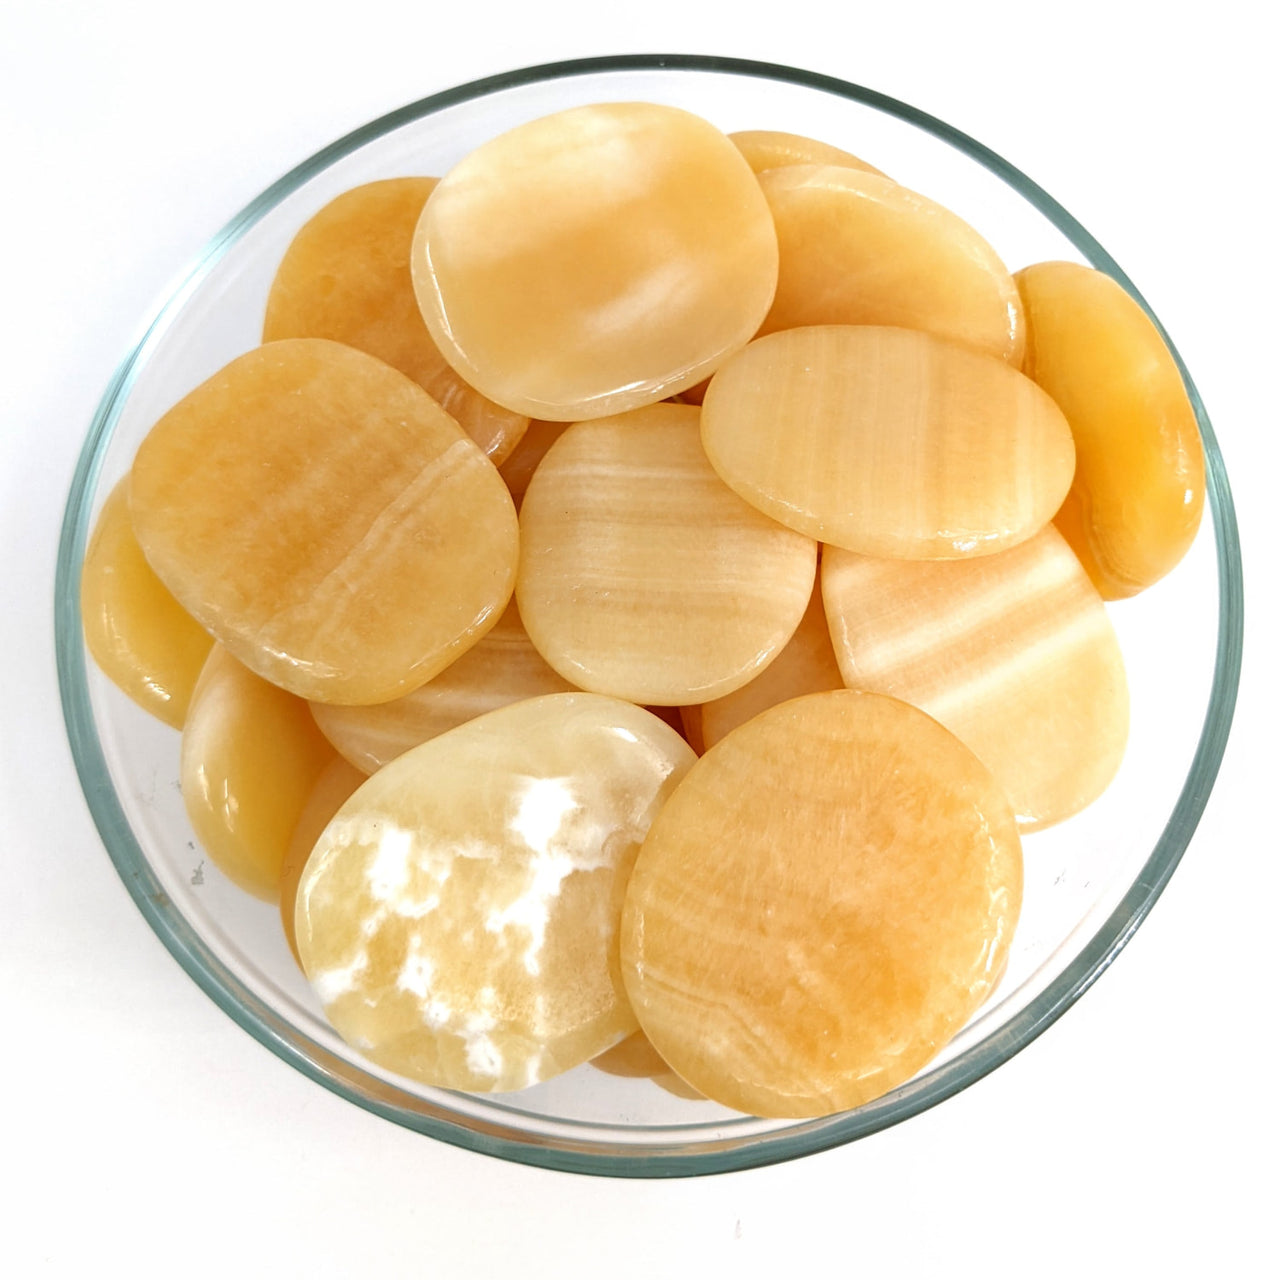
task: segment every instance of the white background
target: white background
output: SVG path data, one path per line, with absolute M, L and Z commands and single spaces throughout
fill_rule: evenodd
M 219 5 L 9 1 L 0 15 L 0 102 L 4 192 L 0 200 L 0 601 L 0 869 L 0 997 L 3 1001 L 3 1269 L 10 1275 L 186 1275 L 673 1276 L 835 1272 L 860 1275 L 1261 1275 L 1275 1265 L 1264 1218 L 1274 1207 L 1276 794 L 1277 499 L 1275 134 L 1278 112 L 1261 6 L 1227 1 L 1198 9 L 1135 3 L 822 5 L 808 0 L 717 8 L 685 0 L 614 6 L 565 0 L 515 6 L 222 0 Z M 474 77 L 538 61 L 623 51 L 725 53 L 823 70 L 916 104 L 989 144 L 1059 197 L 1117 258 L 1168 326 L 1215 420 L 1240 509 L 1249 609 L 1242 701 L 1222 775 L 1190 851 L 1147 924 L 1084 1001 L 1014 1061 L 932 1112 L 850 1147 L 772 1169 L 671 1184 L 598 1180 L 515 1167 L 438 1144 L 369 1116 L 297 1075 L 233 1025 L 178 969 L 134 909 L 101 847 L 78 789 L 59 714 L 52 648 L 52 582 L 57 528 L 76 453 L 102 389 L 144 319 L 208 238 L 269 181 L 333 138 L 395 106 Z

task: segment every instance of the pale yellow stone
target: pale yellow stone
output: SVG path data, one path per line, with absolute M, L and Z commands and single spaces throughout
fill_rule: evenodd
M 195 688 L 183 732 L 180 763 L 180 782 L 185 808 L 201 846 L 218 868 L 239 887 L 267 901 L 278 902 L 285 858 L 294 830 L 317 780 L 336 754 L 315 725 L 305 702 L 253 674 L 220 646 L 213 647 Z
M 815 576 L 816 543 L 770 520 L 743 501 L 716 476 L 700 448 L 697 407 L 663 403 L 612 418 L 573 425 L 551 448 L 531 481 L 521 512 L 521 556 L 517 593 L 521 615 L 531 640 L 553 668 L 574 685 L 641 703 L 681 705 L 717 697 L 746 683 L 782 649 L 805 611 Z
M 917 331 L 871 326 L 819 326 L 776 333 L 755 341 L 715 375 L 702 408 L 702 441 L 712 465 L 731 488 L 771 517 L 820 541 L 869 554 L 906 558 L 953 558 L 989 554 L 1030 537 L 1053 517 L 1070 487 L 1075 453 L 1066 419 L 1047 394 L 1009 364 Z
M 372 706 L 342 706 L 314 703 L 311 710 L 322 732 L 351 764 L 369 774 L 419 744 L 483 714 L 517 701 L 547 694 L 572 691 L 573 687 L 548 666 L 529 640 L 513 600 L 498 623 L 456 661 L 410 695 Z
M 195 684 L 213 643 L 212 637 L 178 603 L 149 566 L 134 536 L 128 502 L 127 476 L 113 490 L 102 507 L 86 550 L 81 579 L 81 613 L 87 649 L 108 678 L 142 707 L 176 729 L 182 727 Z
M 1196 418 L 1178 367 L 1153 321 L 1119 284 L 1099 271 L 1069 262 L 1046 262 L 1026 268 L 1016 276 L 1028 318 L 1028 348 L 1023 370 L 1055 398 L 1072 427 L 1078 458 L 1075 482 L 1057 521 L 1105 600 L 1130 597 L 1169 573 L 1190 547 L 1200 523 L 1205 493 L 1204 458 Z
M 728 138 L 702 119 L 672 107 L 641 103 L 608 103 L 571 109 L 517 127 L 479 147 L 445 176 L 426 204 L 415 239 L 412 266 L 419 303 L 435 342 L 463 379 L 500 404 L 533 418 L 568 421 L 605 416 L 660 400 L 700 381 L 754 334 L 770 305 L 777 277 L 777 244 L 770 213 L 751 169 Z
M 768 708 L 791 698 L 845 687 L 831 642 L 819 584 L 815 582 L 814 592 L 805 613 L 791 638 L 775 659 L 747 685 L 721 698 L 704 704 L 699 710 L 700 754 L 714 745 L 734 729 Z
M 776 222 L 780 255 L 777 293 L 761 333 L 809 325 L 835 324 L 888 325 L 923 330 L 1018 365 L 1024 349 L 1024 325 L 1017 285 L 995 251 L 972 227 L 940 205 L 880 175 L 843 167 L 794 165 L 764 172 L 759 179 Z
M 692 1087 L 726 1106 L 763 1116 L 798 1117 L 832 1113 L 861 1105 L 901 1084 L 926 1065 L 988 996 L 1004 963 L 1022 899 L 1022 853 L 1013 814 L 991 775 L 959 741 L 929 717 L 897 700 L 846 690 L 809 695 L 771 708 L 731 733 L 693 766 L 652 825 L 632 873 L 622 920 L 622 964 L 628 994 L 642 1028 L 664 1060 Z
M 758 174 L 769 169 L 798 164 L 843 166 L 884 176 L 881 171 L 854 155 L 832 145 L 800 135 L 779 131 L 765 130 L 738 131 L 728 135 L 741 152 L 754 172 Z
M 452 415 L 497 466 L 511 454 L 527 428 L 528 418 L 493 403 L 465 383 L 452 369 L 432 340 L 419 311 L 410 275 L 410 254 L 415 229 L 425 201 L 439 180 L 427 177 L 407 177 L 371 182 L 341 194 L 312 217 L 294 237 L 271 284 L 263 330 L 263 342 L 302 337 L 329 338 L 377 356 L 417 382 Z
M 494 467 L 448 415 L 414 382 L 372 356 L 324 339 L 294 339 L 266 345 L 239 357 L 168 412 L 141 443 L 129 492 L 135 531 L 152 568 L 183 606 L 249 668 L 300 696 L 321 701 L 372 703 L 405 694 L 447 666 L 497 621 L 512 592 L 517 554 L 517 523 L 510 495 Z
M 990 556 L 963 561 L 913 562 L 863 557 L 834 548 L 825 549 L 821 575 L 822 591 L 843 679 L 848 686 L 892 695 L 918 706 L 951 730 L 985 763 L 1008 796 L 1022 831 L 1034 831 L 1065 819 L 1095 800 L 1112 780 L 1123 755 L 1130 723 L 1127 683 L 1117 638 L 1101 599 L 1069 546 L 1052 524 L 1021 546 Z
M 368 780 L 328 825 L 305 868 L 298 896 L 297 935 L 303 966 L 331 1022 L 348 1043 L 382 1066 L 428 1084 L 475 1091 L 510 1090 L 536 1083 L 594 1057 L 636 1029 L 618 971 L 618 927 L 622 898 L 636 851 L 658 809 L 695 758 L 687 743 L 640 707 L 587 694 L 559 694 L 507 706 L 412 749 Z

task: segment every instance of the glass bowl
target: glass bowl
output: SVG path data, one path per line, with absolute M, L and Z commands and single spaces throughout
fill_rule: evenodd
M 1228 483 L 1208 418 L 1187 376 L 1206 447 L 1209 515 L 1191 552 L 1174 573 L 1138 598 L 1111 607 L 1131 680 L 1132 735 L 1123 767 L 1108 793 L 1076 819 L 1026 838 L 1026 898 L 1007 973 L 995 994 L 929 1068 L 905 1085 L 857 1111 L 808 1121 L 765 1121 L 671 1093 L 649 1079 L 614 1076 L 588 1065 L 517 1095 L 463 1095 L 406 1082 L 365 1063 L 329 1029 L 287 949 L 274 908 L 236 891 L 206 860 L 189 827 L 178 790 L 178 736 L 121 695 L 85 658 L 78 609 L 80 562 L 95 515 L 150 426 L 167 408 L 229 360 L 258 343 L 268 284 L 291 237 L 308 217 L 344 189 L 385 176 L 443 173 L 480 142 L 520 122 L 571 106 L 605 100 L 650 100 L 691 109 L 726 130 L 779 129 L 819 138 L 853 152 L 962 215 L 994 245 L 1011 268 L 1055 257 L 1088 262 L 1134 290 L 1112 259 L 1060 205 L 1001 157 L 937 119 L 876 93 L 824 76 L 772 65 L 694 56 L 622 56 L 553 64 L 507 73 L 440 93 L 385 116 L 327 147 L 262 193 L 217 236 L 120 366 L 98 408 L 74 476 L 62 531 L 56 586 L 56 640 L 64 714 L 82 786 L 107 850 L 145 918 L 183 968 L 238 1025 L 313 1080 L 382 1117 L 460 1146 L 535 1165 L 608 1175 L 667 1176 L 717 1172 L 784 1160 L 845 1143 L 905 1119 L 950 1096 L 1007 1060 L 1067 1009 L 1106 968 L 1148 912 L 1186 849 L 1217 772 L 1232 715 L 1239 672 L 1242 602 L 1239 548 Z

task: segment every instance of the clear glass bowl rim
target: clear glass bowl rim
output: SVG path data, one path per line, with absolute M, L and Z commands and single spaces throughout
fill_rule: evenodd
M 90 704 L 79 610 L 80 570 L 89 530 L 90 509 L 102 459 L 130 389 L 167 323 L 218 261 L 265 213 L 329 165 L 378 137 L 439 110 L 511 88 L 577 76 L 626 71 L 697 71 L 781 81 L 847 98 L 925 130 L 986 167 L 1030 202 L 1097 268 L 1112 276 L 1144 307 L 1168 342 L 1163 327 L 1119 266 L 1083 226 L 1031 179 L 990 149 L 939 119 L 883 94 L 836 78 L 782 65 L 715 56 L 676 54 L 633 54 L 575 59 L 513 70 L 448 89 L 386 114 L 322 149 L 271 185 L 215 235 L 178 288 L 160 307 L 111 379 L 94 416 L 74 474 L 63 519 L 55 579 L 55 644 L 63 713 L 77 772 L 93 819 L 122 880 L 145 919 L 182 968 L 239 1026 L 297 1070 L 346 1099 L 388 1120 L 458 1146 L 535 1166 L 608 1176 L 662 1177 L 717 1173 L 780 1162 L 850 1142 L 916 1115 L 967 1087 L 1020 1051 L 1068 1009 L 1110 965 L 1154 905 L 1189 844 L 1216 778 L 1233 718 L 1240 672 L 1243 628 L 1243 577 L 1236 518 L 1226 471 L 1211 423 L 1188 371 L 1170 342 L 1195 411 L 1205 446 L 1207 492 L 1216 545 L 1219 611 L 1215 667 L 1208 708 L 1190 771 L 1160 838 L 1124 898 L 1063 973 L 1019 1014 L 963 1055 L 857 1111 L 747 1138 L 628 1151 L 590 1134 L 604 1126 L 581 1125 L 583 1136 L 541 1141 L 493 1126 L 474 1126 L 397 1105 L 381 1082 L 352 1071 L 292 1029 L 222 964 L 164 893 L 135 838 L 111 782 Z

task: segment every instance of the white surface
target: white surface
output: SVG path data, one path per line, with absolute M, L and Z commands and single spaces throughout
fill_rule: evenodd
M 162 3 L 27 3 L 0 15 L 0 136 L 4 137 L 1 478 L 3 723 L 0 745 L 0 843 L 5 871 L 0 957 L 6 1040 L 3 1058 L 6 1274 L 77 1275 L 125 1262 L 132 1274 L 531 1276 L 748 1274 L 827 1269 L 872 1276 L 1031 1274 L 1261 1274 L 1272 1260 L 1262 1214 L 1274 1203 L 1273 946 L 1276 674 L 1275 401 L 1268 374 L 1275 355 L 1274 93 L 1258 5 L 1215 3 L 1193 25 L 1145 4 L 1028 5 L 734 6 L 732 20 L 684 3 L 476 6 L 461 15 L 426 4 L 299 5 L 229 0 L 208 12 Z M 786 1166 L 689 1182 L 614 1182 L 533 1171 L 452 1149 L 374 1119 L 297 1075 L 233 1025 L 177 968 L 127 898 L 87 816 L 64 741 L 52 654 L 52 572 L 60 511 L 81 439 L 106 380 L 154 304 L 213 233 L 266 183 L 337 135 L 399 104 L 482 74 L 562 57 L 649 50 L 735 54 L 811 67 L 881 90 L 939 115 L 995 148 L 1058 196 L 1117 258 L 1162 317 L 1195 375 L 1219 434 L 1240 510 L 1250 608 L 1241 704 L 1223 772 L 1193 846 L 1149 921 L 1084 1001 L 1010 1064 L 938 1109 L 861 1143 Z

